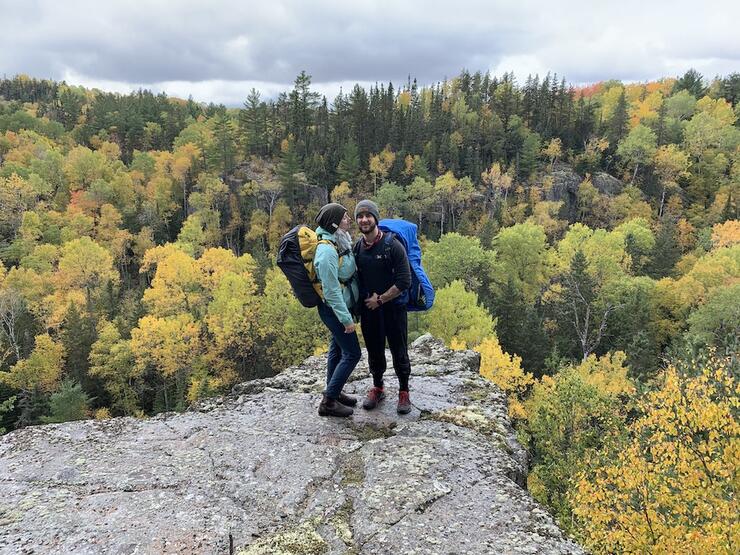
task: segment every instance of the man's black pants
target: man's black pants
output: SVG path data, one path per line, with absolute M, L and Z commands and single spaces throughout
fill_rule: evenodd
M 408 344 L 407 311 L 405 305 L 395 305 L 389 302 L 374 310 L 370 310 L 363 305 L 361 315 L 361 327 L 368 354 L 370 372 L 372 374 L 375 387 L 383 387 L 383 376 L 386 370 L 385 344 L 387 340 L 391 352 L 394 369 L 399 381 L 399 389 L 407 392 L 410 372 L 410 364 L 408 354 Z

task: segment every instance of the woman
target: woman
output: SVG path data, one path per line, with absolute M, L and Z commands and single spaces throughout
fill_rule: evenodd
M 328 356 L 326 389 L 318 410 L 320 416 L 337 416 L 346 417 L 352 415 L 357 399 L 342 393 L 342 388 L 361 357 L 361 352 L 351 312 L 359 294 L 356 276 L 356 266 L 352 249 L 351 237 L 348 231 L 352 221 L 344 207 L 336 203 L 330 203 L 321 208 L 316 218 L 319 226 L 316 230 L 319 241 L 314 258 L 314 268 L 322 287 L 323 301 L 318 307 L 319 316 L 332 335 Z

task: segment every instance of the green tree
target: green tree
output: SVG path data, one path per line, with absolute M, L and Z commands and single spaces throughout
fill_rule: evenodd
M 671 275 L 681 255 L 680 245 L 678 244 L 676 223 L 671 215 L 667 214 L 660 220 L 655 236 L 655 245 L 652 254 L 651 260 L 647 267 L 650 276 L 657 279 Z
M 462 281 L 456 280 L 438 290 L 436 295 L 433 309 L 423 315 L 422 320 L 424 326 L 431 334 L 444 340 L 449 345 L 454 344 L 463 344 L 469 347 L 477 346 L 488 336 L 493 335 L 495 323 L 486 309 L 478 304 L 478 299 L 476 293 L 466 290 Z
M 569 270 L 561 276 L 559 283 L 551 291 L 560 323 L 559 328 L 563 330 L 575 330 L 575 341 L 584 361 L 598 347 L 605 335 L 610 316 L 617 306 L 610 302 L 603 304 L 599 302 L 599 284 L 590 274 L 588 270 L 588 262 L 582 250 L 577 250 L 570 263 Z
M 519 153 L 518 152 L 517 175 L 521 180 L 528 180 L 537 168 L 537 163 L 541 148 L 541 140 L 539 134 L 530 132 L 526 134 Z
M 89 366 L 88 359 L 92 345 L 96 339 L 95 321 L 88 315 L 81 312 L 73 302 L 67 309 L 60 335 L 60 340 L 66 353 L 64 369 L 64 374 L 82 387 L 84 391 L 97 396 L 96 385 L 88 374 Z
M 738 300 L 740 296 L 740 284 L 735 284 L 728 287 L 720 289 L 713 294 L 708 301 L 691 314 L 688 319 L 689 328 L 687 332 L 687 337 L 691 343 L 701 346 L 710 346 L 719 349 L 720 353 L 730 353 L 737 350 L 740 336 L 740 304 Z
M 592 355 L 576 366 L 564 366 L 554 377 L 544 376 L 541 382 L 535 384 L 531 395 L 524 405 L 527 417 L 522 434 L 532 458 L 532 469 L 528 477 L 528 489 L 536 499 L 552 509 L 559 523 L 566 531 L 573 532 L 572 504 L 569 496 L 575 487 L 579 473 L 590 454 L 623 434 L 628 407 L 623 401 L 634 392 L 634 387 L 628 379 L 624 353 L 618 352 L 600 359 Z
M 111 400 L 111 407 L 114 413 L 126 416 L 131 416 L 138 413 L 141 408 L 139 398 L 144 387 L 142 367 L 137 366 L 130 340 L 122 339 L 117 327 L 111 322 L 101 321 L 98 327 L 98 338 L 90 349 L 90 374 L 101 380 Z
M 4 417 L 4 415 L 12 411 L 14 407 L 16 400 L 16 396 L 11 396 L 0 403 L 0 417 Z M 7 429 L 0 425 L 0 435 L 6 433 Z
M 438 288 L 444 287 L 456 280 L 461 280 L 469 291 L 475 291 L 480 294 L 482 286 L 487 283 L 493 260 L 493 255 L 481 247 L 480 242 L 477 238 L 465 236 L 454 232 L 443 235 L 438 242 L 429 243 L 424 249 L 424 265 L 431 282 Z
M 435 195 L 434 185 L 429 181 L 418 175 L 406 189 L 408 196 L 408 204 L 409 210 L 413 211 L 416 215 L 419 227 L 422 226 L 424 219 L 427 215 L 436 205 L 438 201 Z
M 290 138 L 282 141 L 281 148 L 280 161 L 277 172 L 281 184 L 285 193 L 288 204 L 291 206 L 295 205 L 297 198 L 297 188 L 299 184 L 299 179 L 298 175 L 301 170 L 300 162 L 297 154 L 295 151 L 294 139 Z
M 703 82 L 703 77 L 699 72 L 692 68 L 691 68 L 680 78 L 675 81 L 672 93 L 675 94 L 683 90 L 688 92 L 697 99 L 704 96 L 706 89 Z
M 606 134 L 612 152 L 616 151 L 618 143 L 626 136 L 628 128 L 628 120 L 627 101 L 624 88 L 621 87 L 621 92 L 618 97 L 612 113 L 607 123 Z
M 337 167 L 337 175 L 340 181 L 346 181 L 353 186 L 357 186 L 357 180 L 360 170 L 360 160 L 359 151 L 356 143 L 352 141 L 348 141 L 343 147 L 341 151 L 341 158 Z
M 264 342 L 261 346 L 267 353 L 265 360 L 269 361 L 269 367 L 261 370 L 275 372 L 302 361 L 306 357 L 326 348 L 328 341 L 328 334 L 325 327 L 321 322 L 315 310 L 308 310 L 300 304 L 294 295 L 286 278 L 278 268 L 268 269 L 265 279 L 264 296 L 260 299 L 259 320 L 259 333 Z
M 236 147 L 235 136 L 235 125 L 231 118 L 224 112 L 214 118 L 214 154 L 215 162 L 214 166 L 223 174 L 231 173 L 234 168 L 235 164 Z
M 530 223 L 522 223 L 503 229 L 494 239 L 493 245 L 496 258 L 492 273 L 492 277 L 495 287 L 502 288 L 510 283 L 521 292 L 526 301 L 531 303 L 540 296 L 541 291 L 550 276 L 552 265 L 552 259 L 544 231 L 540 226 Z
M 384 182 L 382 186 L 378 190 L 376 196 L 377 203 L 382 207 L 385 217 L 392 218 L 400 216 L 404 210 L 408 198 L 407 191 L 393 182 Z
M 61 384 L 60 389 L 51 395 L 50 402 L 51 415 L 42 417 L 43 423 L 58 423 L 85 419 L 88 417 L 89 407 L 91 400 L 80 384 L 70 380 L 64 380 Z
M 629 166 L 633 166 L 634 170 L 632 174 L 631 184 L 633 183 L 641 164 L 644 165 L 652 161 L 652 159 L 656 152 L 657 138 L 654 132 L 649 128 L 641 124 L 637 124 L 624 139 L 620 141 L 617 149 L 617 153 Z

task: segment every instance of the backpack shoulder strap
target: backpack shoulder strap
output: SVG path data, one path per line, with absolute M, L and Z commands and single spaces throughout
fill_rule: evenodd
M 394 272 L 394 268 L 391 253 L 393 241 L 395 237 L 395 233 L 388 231 L 384 232 L 383 242 L 384 250 L 383 248 L 385 264 L 390 272 Z
M 317 241 L 317 244 L 329 244 L 333 246 L 334 246 L 335 250 L 339 250 L 338 249 L 335 243 L 327 239 L 321 239 Z
M 338 267 L 341 267 L 343 263 L 343 253 L 340 253 L 339 250 L 338 246 L 333 242 L 329 240 L 325 239 L 321 239 L 317 241 L 317 246 L 318 248 L 318 244 L 328 244 L 332 245 L 337 253 L 338 257 Z

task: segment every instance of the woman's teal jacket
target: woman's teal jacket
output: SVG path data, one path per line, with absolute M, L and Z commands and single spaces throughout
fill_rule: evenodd
M 344 325 L 350 325 L 353 321 L 350 311 L 354 300 L 359 299 L 359 292 L 356 274 L 356 265 L 351 248 L 340 257 L 338 251 L 338 242 L 336 236 L 319 226 L 316 231 L 319 240 L 327 240 L 334 244 L 319 243 L 314 256 L 314 266 L 317 277 L 321 283 L 325 302 L 334 312 L 340 322 Z

